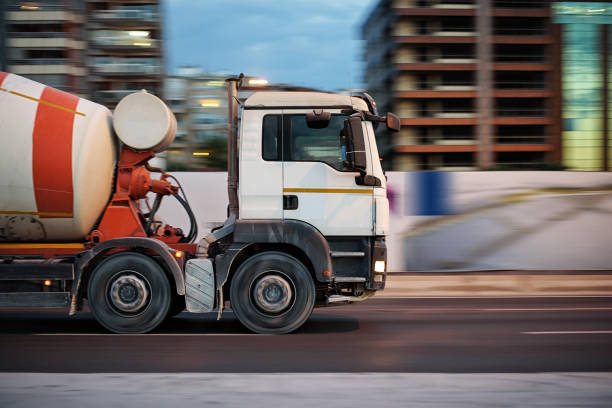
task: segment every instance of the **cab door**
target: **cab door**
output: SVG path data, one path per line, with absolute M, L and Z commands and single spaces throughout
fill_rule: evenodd
M 283 219 L 283 194 L 282 190 L 283 180 L 283 169 L 280 146 L 281 138 L 282 115 L 280 111 L 250 110 L 244 110 L 241 125 L 240 148 L 240 162 L 239 202 L 240 219 Z
M 332 111 L 332 117 L 328 126 L 320 130 L 307 127 L 305 111 L 290 111 L 284 110 L 282 122 L 283 182 L 283 218 L 303 221 L 315 226 L 324 236 L 365 236 L 373 234 L 373 187 L 356 185 L 356 177 L 359 173 L 346 168 L 341 140 L 341 134 L 346 117 L 338 111 Z

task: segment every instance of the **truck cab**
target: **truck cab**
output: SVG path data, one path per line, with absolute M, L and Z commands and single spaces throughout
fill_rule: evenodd
M 389 228 L 389 206 L 386 194 L 386 178 L 382 171 L 374 133 L 374 123 L 388 120 L 378 116 L 372 99 L 318 92 L 260 92 L 252 95 L 242 104 L 240 119 L 236 121 L 238 176 L 236 182 L 237 212 L 216 235 L 207 240 L 214 245 L 208 248 L 217 278 L 217 288 L 229 298 L 233 310 L 244 325 L 257 332 L 289 332 L 300 326 L 310 314 L 313 307 L 362 301 L 385 287 L 386 253 L 385 237 Z M 226 281 L 231 288 L 221 290 Z

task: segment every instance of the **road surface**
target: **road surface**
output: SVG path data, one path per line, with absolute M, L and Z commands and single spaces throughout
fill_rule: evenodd
M 41 314 L 0 312 L 0 372 L 117 373 L 192 373 L 199 372 L 222 373 L 337 373 L 341 372 L 468 373 L 605 372 L 612 371 L 612 297 L 581 297 L 541 298 L 413 298 L 373 299 L 355 305 L 316 309 L 312 317 L 297 333 L 278 336 L 252 334 L 242 327 L 230 312 L 217 322 L 215 313 L 201 316 L 184 313 L 169 321 L 154 333 L 143 335 L 116 335 L 108 333 L 88 314 L 71 318 L 53 311 Z

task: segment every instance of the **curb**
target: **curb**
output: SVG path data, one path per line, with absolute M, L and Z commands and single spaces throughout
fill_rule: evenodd
M 390 273 L 387 277 L 385 290 L 376 294 L 377 297 L 446 297 L 533 296 L 612 296 L 612 271 L 569 271 L 553 273 L 552 271 L 502 271 L 493 273 L 484 271 L 483 272 L 431 273 Z

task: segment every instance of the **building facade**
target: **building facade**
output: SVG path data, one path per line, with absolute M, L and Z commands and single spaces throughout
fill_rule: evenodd
M 562 153 L 563 163 L 568 167 L 583 170 L 612 170 L 612 31 L 609 26 L 612 22 L 612 4 L 608 2 L 558 2 L 553 5 L 553 14 L 554 22 L 560 24 L 562 28 L 561 64 L 562 68 Z
M 5 1 L 1 5 L 3 35 L 2 66 L 6 70 L 56 88 L 84 96 L 87 96 L 87 71 L 85 67 L 85 56 L 86 42 L 84 38 L 84 1 L 69 0 L 13 1 Z
M 562 69 L 566 72 L 570 65 L 562 63 L 566 51 L 564 39 L 570 39 L 572 29 L 554 18 L 557 8 L 565 3 L 546 0 L 380 0 L 361 28 L 366 43 L 366 87 L 379 101 L 383 110 L 395 111 L 402 119 L 403 129 L 399 134 L 392 136 L 383 133 L 379 135 L 385 167 L 400 170 L 529 169 L 550 169 L 607 170 L 603 156 L 609 146 L 607 137 L 600 136 L 600 146 L 595 154 L 602 156 L 601 162 L 571 160 L 570 137 L 565 133 L 564 88 L 568 83 Z M 602 3 L 593 4 L 582 2 L 593 13 L 605 13 Z M 598 52 L 608 52 L 606 46 L 597 42 Z M 589 139 L 586 134 L 570 136 Z M 601 106 L 608 106 L 608 101 L 601 100 Z
M 181 68 L 176 75 L 169 75 L 165 81 L 165 88 L 166 102 L 176 117 L 178 130 L 175 141 L 165 153 L 166 157 L 166 169 L 171 170 L 224 170 L 226 166 L 227 154 L 227 90 L 225 76 L 205 75 L 199 68 Z
M 88 47 L 87 52 L 87 63 L 89 74 L 89 89 L 91 99 L 113 108 L 120 99 L 128 94 L 145 89 L 150 92 L 163 97 L 163 58 L 161 12 L 159 0 L 85 0 L 87 17 L 86 26 Z
M 9 71 L 62 90 L 74 93 L 113 108 L 123 96 L 142 88 L 161 96 L 163 75 L 163 57 L 160 4 L 159 0 L 63 0 L 5 1 L 1 3 L 4 51 L 5 69 Z

